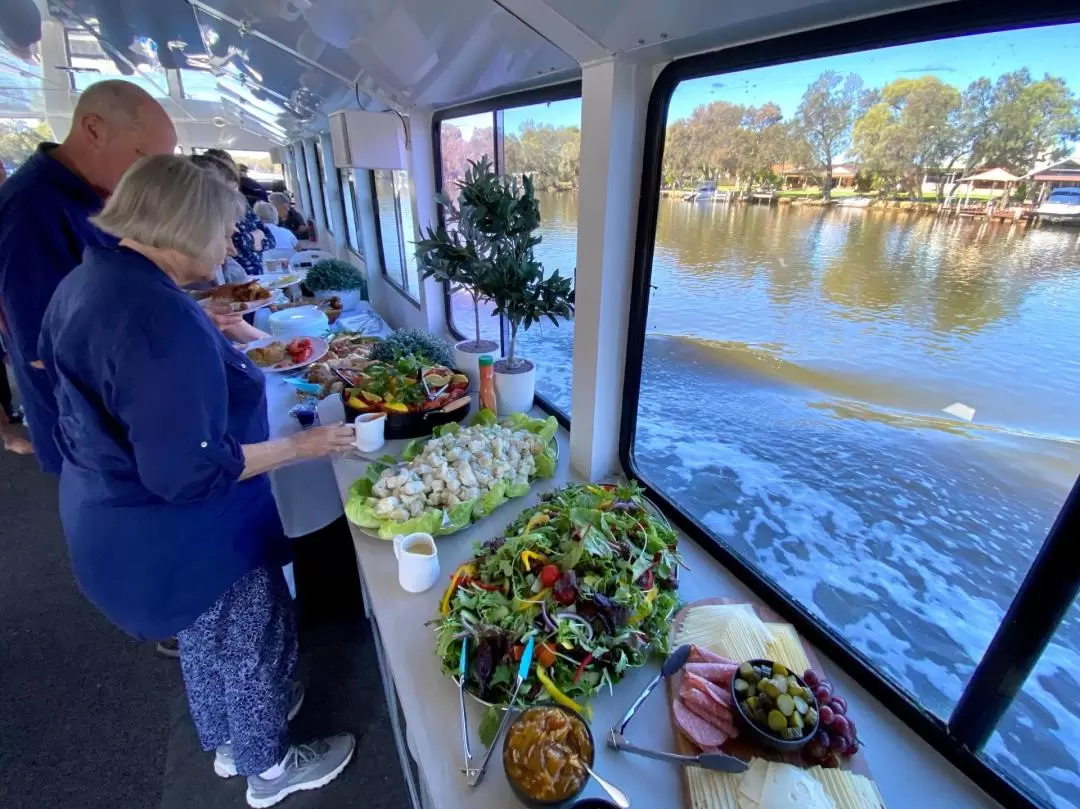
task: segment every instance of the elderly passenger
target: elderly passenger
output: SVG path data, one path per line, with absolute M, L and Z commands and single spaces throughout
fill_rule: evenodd
M 263 374 L 217 327 L 181 287 L 210 278 L 225 258 L 234 224 L 245 206 L 236 189 L 181 156 L 163 155 L 143 158 L 125 175 L 94 224 L 120 241 L 116 246 L 91 245 L 81 263 L 60 283 L 45 314 L 39 349 L 56 392 L 59 409 L 57 443 L 63 456 L 59 506 L 75 575 L 84 594 L 113 622 L 136 637 L 162 638 L 176 633 L 191 712 L 203 749 L 216 751 L 214 767 L 219 776 L 246 775 L 249 805 L 269 807 L 293 792 L 322 786 L 343 770 L 354 750 L 354 738 L 346 733 L 298 747 L 287 744 L 287 720 L 298 707 L 303 691 L 290 682 L 297 654 L 292 607 L 280 567 L 289 554 L 266 472 L 294 461 L 320 457 L 349 447 L 354 433 L 346 426 L 321 427 L 281 440 L 269 440 Z
M 278 214 L 280 225 L 294 234 L 300 240 L 305 240 L 311 237 L 308 226 L 302 215 L 293 206 L 288 195 L 282 192 L 274 192 L 269 195 L 269 202 L 274 206 Z
M 264 270 L 262 253 L 277 246 L 272 233 L 267 229 L 250 208 L 245 205 L 242 214 L 238 220 L 232 238 L 235 259 L 249 276 L 261 275 Z M 235 163 L 229 155 L 221 150 L 209 150 L 205 153 L 193 156 L 191 160 L 201 167 L 215 170 L 234 187 L 240 189 L 240 175 Z
M 279 215 L 273 204 L 265 201 L 259 201 L 252 207 L 255 213 L 275 238 L 277 249 L 295 249 L 298 241 L 296 236 L 290 231 L 279 225 Z

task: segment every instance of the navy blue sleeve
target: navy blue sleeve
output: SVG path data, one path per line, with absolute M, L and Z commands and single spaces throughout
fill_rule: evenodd
M 140 480 L 151 492 L 171 503 L 197 502 L 223 493 L 235 485 L 245 466 L 240 443 L 226 433 L 228 417 L 227 379 L 219 339 L 205 315 L 182 301 L 169 301 L 164 305 L 155 305 L 144 312 L 146 326 L 132 334 L 108 369 L 109 407 L 125 428 L 133 450 Z
M 65 231 L 65 220 L 59 215 L 45 216 L 30 202 L 16 209 L 14 205 L 8 206 L 0 233 L 0 297 L 14 351 L 24 362 L 29 363 L 38 359 L 38 340 L 44 313 L 57 286 L 67 272 L 77 264 L 81 257 L 71 255 L 72 234 Z

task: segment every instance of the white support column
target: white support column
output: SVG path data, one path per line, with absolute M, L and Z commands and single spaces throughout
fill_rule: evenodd
M 434 154 L 432 138 L 433 113 L 430 108 L 410 110 L 409 117 L 409 175 L 412 188 L 411 201 L 416 232 L 403 234 L 407 250 L 414 250 L 413 242 L 420 239 L 420 230 L 436 226 L 438 213 L 435 198 L 435 175 Z M 431 278 L 420 282 L 420 299 L 426 330 L 434 334 L 449 336 L 445 314 L 444 288 L 442 284 Z
M 329 131 L 319 135 L 323 157 L 323 179 L 331 208 L 326 214 L 330 230 L 332 232 L 335 251 L 339 256 L 344 254 L 347 247 L 347 229 L 342 201 L 342 192 L 336 167 L 333 162 L 333 153 Z
M 302 140 L 293 141 L 293 150 L 294 166 L 296 173 L 297 183 L 294 189 L 295 200 L 299 203 L 301 211 L 305 219 L 314 218 L 310 197 L 305 154 Z
M 300 202 L 300 187 L 294 150 L 290 147 L 283 148 L 284 156 L 285 178 L 288 190 L 293 194 L 296 201 Z
M 652 66 L 639 64 L 625 55 L 595 63 L 583 68 L 582 128 L 578 234 L 570 460 L 574 470 L 588 479 L 599 480 L 620 470 L 618 451 L 626 338 L 641 174 L 643 139 L 647 106 L 654 77 Z
M 326 211 L 320 185 L 321 180 L 315 153 L 315 143 L 313 139 L 306 139 L 302 142 L 306 173 L 308 180 L 308 192 L 310 207 L 310 215 L 315 222 L 319 237 L 320 246 L 327 243 L 328 232 Z

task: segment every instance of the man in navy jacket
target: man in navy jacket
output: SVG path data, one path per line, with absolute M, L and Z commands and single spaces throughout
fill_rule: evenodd
M 61 458 L 53 438 L 57 415 L 54 393 L 38 357 L 38 341 L 42 317 L 59 281 L 80 263 L 87 245 L 111 245 L 115 240 L 90 225 L 88 217 L 97 214 L 125 171 L 143 155 L 174 152 L 177 136 L 165 110 L 142 88 L 120 79 L 96 83 L 82 93 L 74 110 L 70 132 L 62 144 L 45 144 L 0 187 L 0 306 L 9 329 L 8 346 L 34 449 L 45 472 L 60 473 Z

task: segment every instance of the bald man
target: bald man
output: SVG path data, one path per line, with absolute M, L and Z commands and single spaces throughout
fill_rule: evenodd
M 80 263 L 87 245 L 110 245 L 115 241 L 92 226 L 87 219 L 97 213 L 124 173 L 140 156 L 174 152 L 177 134 L 164 109 L 146 91 L 122 79 L 96 83 L 80 95 L 72 117 L 71 131 L 61 145 L 45 143 L 0 188 L 0 307 L 8 328 L 8 346 L 35 453 L 46 472 L 59 475 L 62 459 L 52 436 L 58 414 L 54 395 L 38 357 L 37 346 L 42 316 L 59 281 Z

